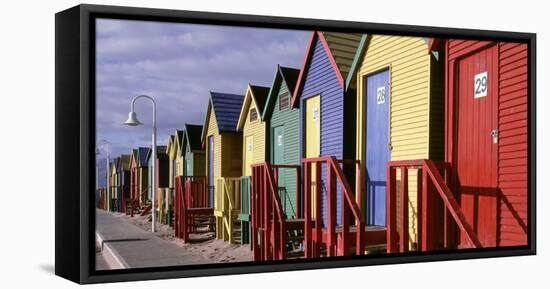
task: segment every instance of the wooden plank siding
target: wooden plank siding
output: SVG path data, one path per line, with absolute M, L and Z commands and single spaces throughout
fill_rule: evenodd
M 320 96 L 320 156 L 333 156 L 341 160 L 347 155 L 354 155 L 354 145 L 353 139 L 345 139 L 354 135 L 345 133 L 345 124 L 352 128 L 355 123 L 345 123 L 353 118 L 345 118 L 346 104 L 354 101 L 351 97 L 348 102 L 344 90 L 344 81 L 353 61 L 353 57 L 348 53 L 356 50 L 360 39 L 360 35 L 347 35 L 340 33 L 313 32 L 310 44 L 298 82 L 293 101 L 296 106 L 295 98 L 299 99 L 301 123 L 305 123 L 305 102 L 309 97 Z M 326 223 L 326 167 L 324 164 L 321 169 L 323 198 L 322 203 L 323 217 Z M 337 185 L 336 207 L 337 223 L 341 224 L 341 187 Z M 303 124 L 301 124 L 301 135 L 300 140 L 301 156 L 305 157 L 303 140 L 305 135 Z M 351 147 L 345 144 L 352 143 Z M 352 150 L 351 154 L 346 150 Z
M 527 153 L 528 147 L 528 118 L 527 87 L 528 67 L 527 44 L 499 43 L 499 118 L 499 158 L 498 168 L 499 206 L 500 217 L 498 221 L 498 246 L 527 245 L 527 239 L 528 177 Z
M 213 118 L 213 110 L 211 106 L 209 106 L 207 125 L 206 134 L 206 141 L 212 136 L 214 140 L 214 169 L 213 180 L 215 180 L 221 176 L 221 172 L 222 164 L 221 136 L 218 131 L 218 127 L 216 121 L 214 116 Z M 206 167 L 210 160 L 207 155 L 206 160 Z M 206 174 L 208 179 L 209 174 L 207 169 Z M 239 150 L 240 152 L 240 147 Z
M 274 164 L 273 145 L 276 141 L 273 137 L 273 130 L 277 127 L 284 127 L 283 139 L 284 143 L 284 164 L 291 165 L 300 165 L 300 156 L 299 152 L 300 142 L 300 113 L 299 109 L 291 107 L 281 110 L 279 106 L 280 97 L 285 94 L 290 93 L 287 85 L 285 81 L 281 81 L 276 98 L 273 102 L 272 114 L 269 120 L 270 130 L 270 162 Z M 287 217 L 294 217 L 296 214 L 296 201 L 294 197 L 296 194 L 296 182 L 295 173 L 287 169 L 283 169 L 284 181 L 285 187 L 284 192 L 285 196 L 281 195 L 281 200 L 285 200 L 283 204 Z
M 390 74 L 389 93 L 390 108 L 389 125 L 389 142 L 391 153 L 391 160 L 443 159 L 444 112 L 443 107 L 443 61 L 439 60 L 429 51 L 427 42 L 423 38 L 379 35 L 369 35 L 360 59 L 356 75 L 357 99 L 356 106 L 357 158 L 364 164 L 368 155 L 366 151 L 366 76 L 388 68 Z M 409 208 L 409 241 L 413 246 L 417 241 L 417 206 L 416 202 L 417 190 L 417 170 L 410 169 L 408 176 Z M 361 180 L 362 194 L 364 194 L 365 180 Z M 398 169 L 397 174 L 397 180 L 401 179 Z M 366 173 L 362 173 L 363 179 Z
M 261 97 L 264 102 L 269 90 L 267 87 L 256 87 L 256 91 L 253 90 L 251 85 L 249 85 L 245 94 L 245 97 L 241 111 L 240 118 L 237 126 L 237 130 L 242 132 L 242 176 L 251 176 L 251 169 L 250 164 L 261 163 L 266 161 L 266 123 L 262 118 L 263 107 L 257 103 L 257 98 Z M 252 139 L 252 160 L 247 160 L 245 156 L 248 149 L 245 139 L 250 138 Z M 255 120 L 251 120 L 251 114 L 254 109 L 257 116 Z M 262 95 L 253 95 L 257 92 L 258 88 L 262 88 Z
M 498 53 L 498 81 L 498 149 L 496 182 L 497 186 L 497 226 L 496 246 L 508 246 L 527 245 L 528 215 L 528 59 L 528 48 L 526 44 L 503 42 L 495 42 L 464 40 L 450 40 L 445 43 L 448 52 L 447 65 L 450 70 L 453 64 L 463 58 L 483 50 L 492 48 L 496 46 Z M 453 94 L 450 87 L 447 94 L 447 119 L 446 148 L 445 157 L 448 162 L 454 163 L 453 153 L 458 145 L 457 141 L 449 131 L 453 131 L 452 121 L 455 117 L 453 109 L 455 105 L 452 101 Z M 451 71 L 447 71 L 448 76 L 447 83 L 453 83 Z

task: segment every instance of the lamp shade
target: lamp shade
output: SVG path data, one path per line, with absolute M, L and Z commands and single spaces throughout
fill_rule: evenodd
M 128 115 L 128 119 L 122 124 L 130 126 L 135 126 L 142 125 L 142 123 L 138 120 L 135 112 L 134 111 L 130 111 Z

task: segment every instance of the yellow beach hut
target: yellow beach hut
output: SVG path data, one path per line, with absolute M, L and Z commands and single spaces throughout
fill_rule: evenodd
M 234 242 L 234 226 L 240 206 L 240 178 L 242 171 L 242 134 L 236 131 L 244 96 L 233 94 L 210 92 L 206 115 L 202 135 L 202 142 L 206 152 L 206 172 L 209 194 L 209 200 L 213 200 L 214 213 L 216 221 L 216 238 Z
M 115 211 L 115 206 L 118 193 L 118 185 L 117 171 L 116 167 L 117 159 L 114 159 L 110 161 L 109 170 L 109 175 L 110 195 L 108 196 L 109 206 L 108 208 L 112 211 Z
M 269 87 L 258 86 L 249 84 L 246 91 L 237 126 L 237 131 L 242 132 L 242 166 L 241 189 L 241 205 L 238 219 L 241 223 L 241 243 L 248 243 L 250 235 L 250 206 L 251 176 L 252 172 L 251 165 L 255 163 L 262 163 L 266 161 L 266 140 L 267 134 L 266 127 L 266 123 L 262 117 L 262 113 L 264 109 L 269 91 Z
M 356 148 L 356 156 L 361 162 L 362 190 L 362 200 L 365 200 L 366 216 L 366 225 L 386 225 L 386 179 L 387 161 L 427 159 L 443 160 L 443 137 L 444 133 L 443 120 L 443 57 L 440 52 L 430 51 L 429 40 L 424 38 L 380 35 L 363 35 L 352 64 L 351 71 L 346 80 L 346 89 L 356 89 Z M 403 247 L 417 248 L 417 184 L 418 170 L 410 169 L 408 173 L 408 205 L 403 212 L 408 215 L 409 238 L 407 243 L 403 242 Z M 401 178 L 397 170 L 397 181 Z M 399 205 L 392 202 L 393 208 Z M 401 214 L 393 209 L 392 213 Z

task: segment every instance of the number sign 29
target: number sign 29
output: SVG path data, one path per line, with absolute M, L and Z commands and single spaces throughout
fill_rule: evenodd
M 488 76 L 487 72 L 481 72 L 483 73 L 476 74 L 474 78 L 474 98 L 479 98 L 487 96 L 488 86 Z

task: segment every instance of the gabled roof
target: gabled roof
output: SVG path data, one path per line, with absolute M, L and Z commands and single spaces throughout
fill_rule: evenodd
M 170 135 L 168 138 L 167 143 L 167 153 L 170 153 L 174 144 L 174 135 Z
M 119 169 L 125 170 L 129 170 L 130 166 L 130 161 L 131 155 L 129 154 L 125 154 L 121 155 L 119 160 L 120 164 L 119 168 L 117 169 L 121 170 Z
M 267 96 L 269 92 L 270 88 L 268 87 L 258 86 L 249 84 L 246 91 L 245 96 L 242 107 L 240 111 L 240 114 L 237 126 L 237 130 L 241 130 L 244 126 L 246 120 L 246 116 L 248 113 L 248 109 L 253 101 L 256 106 L 258 114 L 261 119 L 261 113 L 264 109 L 266 102 Z M 263 117 L 261 120 L 263 121 Z
M 297 85 L 294 91 L 292 99 L 292 105 L 296 108 L 298 96 L 301 93 L 309 67 L 317 41 L 318 40 L 321 42 L 338 80 L 342 88 L 344 88 L 344 80 L 350 73 L 355 54 L 361 40 L 361 34 L 353 33 L 325 32 L 315 31 L 312 32 L 303 62 L 302 68 L 297 81 Z
M 131 157 L 130 161 L 130 165 L 131 167 L 132 163 L 136 163 L 136 167 L 138 164 L 138 158 L 139 158 L 138 154 L 138 150 L 136 149 L 132 149 Z
M 187 144 L 189 144 L 192 151 L 201 150 L 202 150 L 201 133 L 203 129 L 203 125 L 189 124 L 185 124 L 185 139 Z
M 202 139 L 204 140 L 206 136 L 206 130 L 211 110 L 214 114 L 219 132 L 235 132 L 244 97 L 243 95 L 231 94 L 226 93 L 210 92 L 210 95 L 204 124 L 202 132 Z
M 139 147 L 138 150 L 138 156 L 139 161 L 138 166 L 143 167 L 143 166 L 147 166 L 147 154 L 149 153 L 150 149 L 151 148 L 145 147 Z
M 166 152 L 167 154 L 167 146 L 161 145 L 162 146 L 157 146 L 157 158 L 165 158 L 167 157 Z M 147 157 L 146 156 L 147 161 L 149 161 L 151 157 L 152 153 L 152 149 L 149 148 L 148 150 Z
M 266 104 L 262 112 L 262 119 L 265 120 L 269 113 L 272 111 L 273 107 L 272 102 L 276 100 L 282 82 L 285 82 L 286 85 L 290 94 L 294 91 L 300 71 L 299 69 L 285 67 L 278 65 L 277 66 L 273 82 L 267 97 Z
M 182 153 L 183 149 L 184 137 L 183 139 L 184 133 L 184 131 L 182 130 L 176 130 L 175 135 L 175 139 L 176 151 L 177 153 L 179 149 L 180 154 Z

